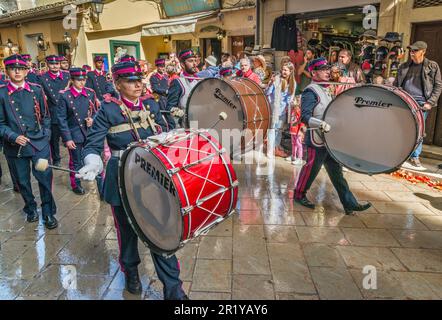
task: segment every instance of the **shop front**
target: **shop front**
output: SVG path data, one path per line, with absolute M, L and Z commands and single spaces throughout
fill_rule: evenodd
M 225 9 L 218 11 L 211 11 L 189 15 L 177 18 L 167 19 L 163 19 L 157 22 L 143 26 L 142 33 L 142 43 L 150 43 L 155 44 L 150 46 L 151 51 L 146 53 L 146 57 L 150 61 L 160 56 L 165 52 L 178 52 L 183 49 L 190 48 L 201 54 L 203 58 L 213 54 L 220 61 L 222 52 L 226 52 L 237 53 L 244 50 L 246 46 L 253 46 L 254 40 L 255 9 L 248 7 L 237 10 Z

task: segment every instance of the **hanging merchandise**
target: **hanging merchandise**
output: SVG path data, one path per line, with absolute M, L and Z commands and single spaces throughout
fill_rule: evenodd
M 387 67 L 387 61 L 386 61 L 389 51 L 388 47 L 382 46 L 381 46 L 376 49 L 375 55 L 374 74 L 376 75 L 380 75 L 385 76 L 385 71 Z
M 385 41 L 390 43 L 401 42 L 401 40 L 399 34 L 400 33 L 394 32 L 387 32 L 384 38 L 382 38 L 382 41 Z
M 293 50 L 297 51 L 298 47 L 297 43 L 298 43 L 296 20 L 293 15 L 283 15 L 283 16 L 276 18 L 274 22 L 273 27 L 271 45 L 275 50 L 280 51 L 288 51 Z

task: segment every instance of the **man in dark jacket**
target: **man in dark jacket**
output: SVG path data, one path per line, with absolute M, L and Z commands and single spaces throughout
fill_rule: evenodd
M 403 64 L 399 67 L 397 79 L 395 81 L 394 85 L 403 89 L 407 92 L 417 101 L 424 111 L 424 117 L 426 121 L 430 108 L 437 107 L 439 98 L 442 91 L 442 85 L 441 72 L 439 66 L 436 62 L 425 58 L 427 44 L 422 41 L 418 41 L 408 47 L 410 54 L 410 60 Z M 422 142 L 410 157 L 411 164 L 418 169 L 424 169 L 419 160 L 422 149 Z

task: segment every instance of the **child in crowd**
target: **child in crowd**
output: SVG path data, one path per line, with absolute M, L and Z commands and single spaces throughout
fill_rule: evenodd
M 301 116 L 300 97 L 299 95 L 295 97 L 294 102 L 291 109 L 290 120 L 290 131 L 292 146 L 292 155 L 286 158 L 286 160 L 291 162 L 294 166 L 301 166 L 304 164 L 303 159 L 303 144 L 304 134 L 306 129 L 305 125 L 301 121 Z

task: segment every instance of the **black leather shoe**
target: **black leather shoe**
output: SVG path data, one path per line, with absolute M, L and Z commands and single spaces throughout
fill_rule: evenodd
M 75 194 L 79 195 L 83 195 L 85 194 L 85 190 L 80 186 L 78 186 L 74 188 L 73 191 Z
M 138 271 L 127 271 L 125 274 L 125 286 L 126 290 L 132 294 L 138 295 L 141 294 L 142 290 L 142 286 L 139 277 Z
M 47 229 L 54 229 L 58 226 L 58 222 L 56 218 L 53 216 L 48 216 L 43 218 L 44 225 L 45 225 Z
M 35 222 L 39 220 L 39 216 L 37 211 L 35 209 L 32 213 L 28 213 L 27 216 L 26 221 L 30 223 L 31 223 Z
M 373 205 L 369 202 L 365 203 L 367 204 L 359 204 L 355 207 L 351 208 L 345 208 L 344 210 L 346 215 L 350 215 L 353 214 L 354 211 L 358 211 L 358 212 L 367 210 L 368 209 Z
M 311 202 L 307 199 L 308 198 L 304 196 L 303 198 L 299 199 L 295 199 L 294 201 L 299 204 L 306 207 L 311 209 L 315 209 L 315 204 Z

